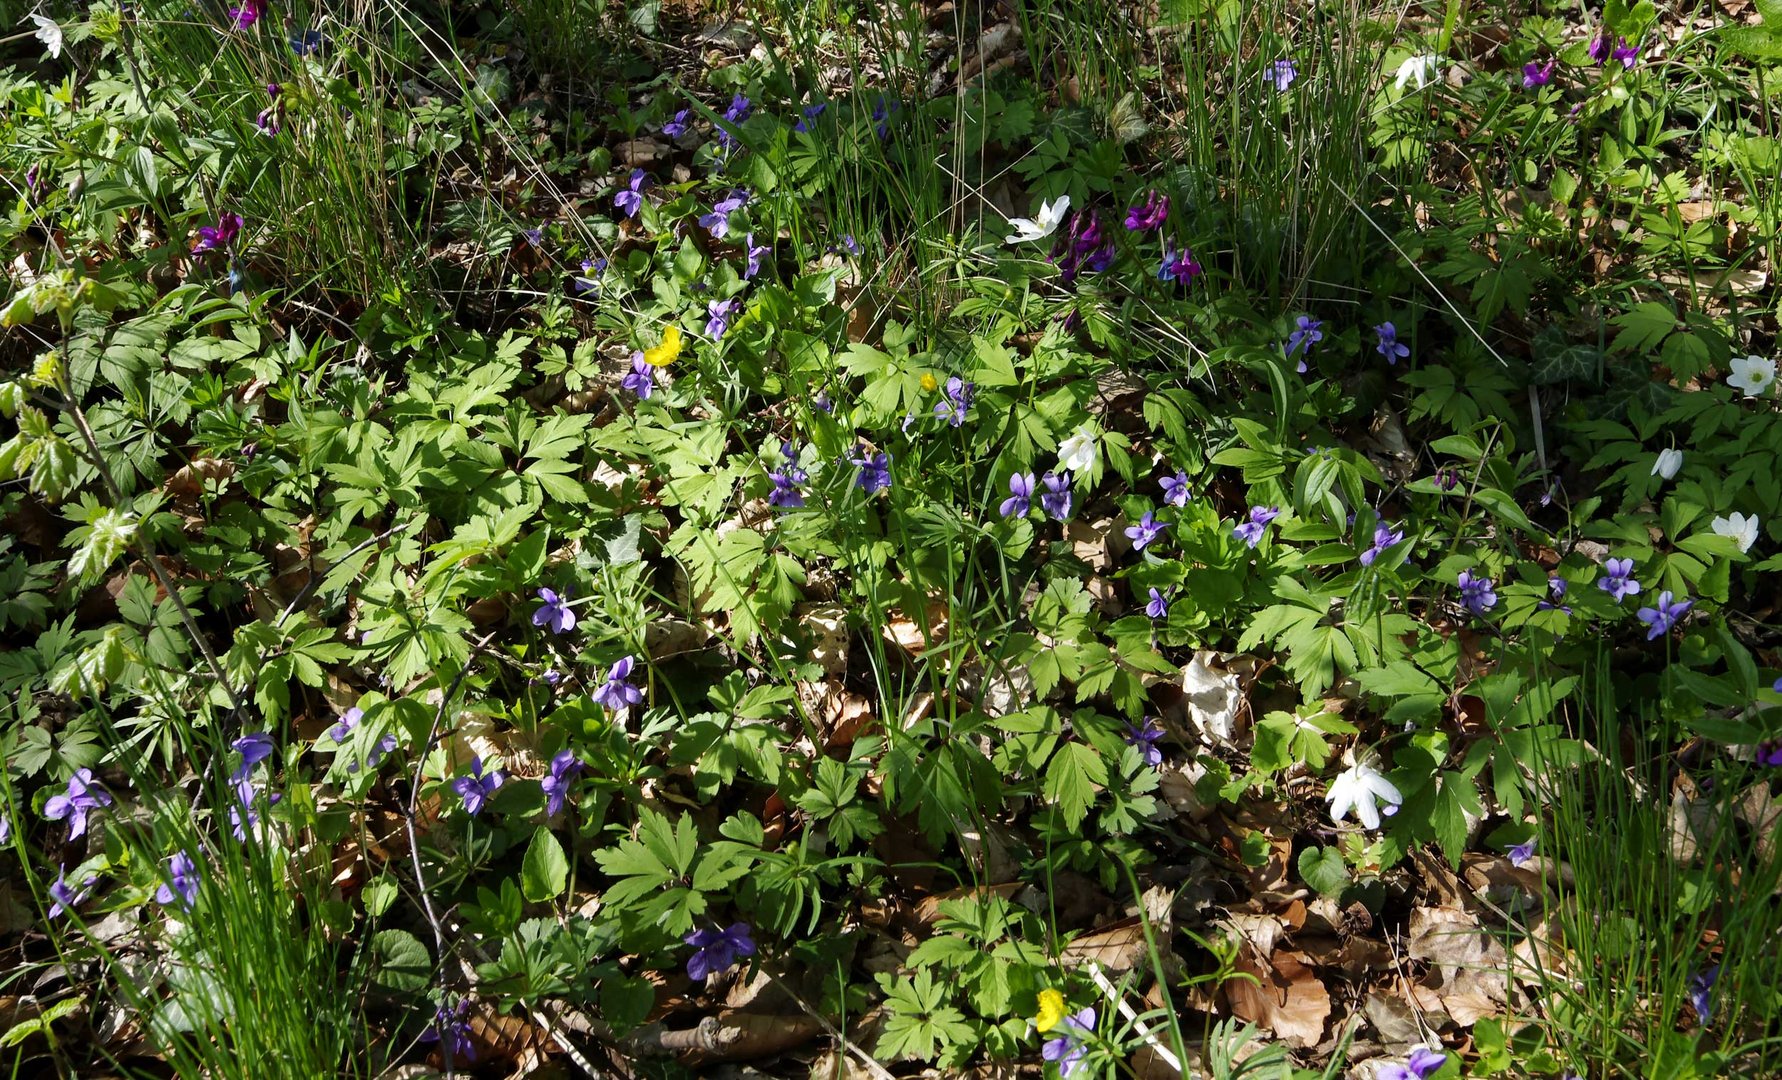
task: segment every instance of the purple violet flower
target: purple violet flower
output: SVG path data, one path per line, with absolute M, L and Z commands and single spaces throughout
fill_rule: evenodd
M 877 98 L 872 113 L 872 119 L 875 124 L 875 130 L 878 138 L 882 141 L 888 137 L 889 129 L 889 116 L 900 108 L 900 104 L 894 100 L 888 101 L 881 93 Z
M 1374 327 L 1378 340 L 1376 351 L 1387 359 L 1390 365 L 1396 365 L 1397 360 L 1409 356 L 1410 350 L 1407 346 L 1398 341 L 1396 328 L 1392 322 L 1388 321 Z
M 708 321 L 705 328 L 706 335 L 716 340 L 722 338 L 729 326 L 729 322 L 739 303 L 734 298 L 730 299 L 708 301 Z
M 1086 1055 L 1086 1042 L 1093 1032 L 1097 1022 L 1094 1007 L 1085 1007 L 1073 1016 L 1064 1018 L 1052 1031 L 1054 1036 L 1042 1045 L 1042 1057 L 1045 1061 L 1057 1063 L 1060 1080 L 1067 1080 Z
M 647 362 L 642 351 L 633 351 L 631 358 L 631 372 L 621 380 L 621 387 L 629 391 L 641 400 L 647 400 L 655 390 L 654 367 Z
M 1296 327 L 1290 334 L 1285 347 L 1285 354 L 1289 359 L 1299 353 L 1299 360 L 1296 371 L 1303 374 L 1308 370 L 1305 357 L 1311 350 L 1311 346 L 1321 341 L 1323 337 L 1321 329 L 1322 321 L 1306 315 L 1297 316 Z
M 1125 730 L 1125 742 L 1139 750 L 1141 758 L 1146 765 L 1155 767 L 1163 762 L 1163 754 L 1157 743 L 1166 735 L 1165 731 L 1154 718 L 1146 717 L 1140 725 L 1127 724 Z
M 1635 595 L 1641 591 L 1641 584 L 1631 576 L 1634 569 L 1634 561 L 1630 558 L 1610 558 L 1604 562 L 1604 575 L 1598 582 L 1598 587 L 1609 594 L 1612 600 L 1618 604 L 1627 597 Z
M 288 39 L 288 44 L 294 55 L 300 58 L 320 53 L 325 45 L 325 40 L 320 30 L 311 28 L 292 33 Z
M 234 740 L 231 744 L 231 749 L 241 754 L 241 762 L 231 775 L 231 779 L 237 781 L 245 779 L 253 770 L 256 765 L 273 754 L 275 748 L 271 736 L 267 733 L 251 733 Z
M 769 505 L 784 509 L 801 508 L 806 504 L 800 487 L 808 480 L 808 473 L 798 465 L 798 455 L 791 442 L 782 442 L 781 451 L 784 461 L 780 468 L 768 474 L 774 486 L 768 498 Z
M 1624 38 L 1618 37 L 1616 46 L 1612 52 L 1611 58 L 1622 63 L 1624 69 L 1631 69 L 1636 65 L 1641 48 L 1639 44 L 1630 46 Z
M 1532 61 L 1523 66 L 1522 83 L 1524 89 L 1533 89 L 1548 85 L 1551 80 L 1556 62 L 1550 59 L 1544 66 Z
M 265 15 L 266 11 L 265 0 L 241 0 L 241 4 L 229 8 L 228 13 L 237 28 L 243 30 L 249 29 Z
M 1148 591 L 1148 599 L 1145 609 L 1145 613 L 1154 620 L 1166 618 L 1169 611 L 1169 600 L 1167 595 L 1152 586 Z
M 1156 277 L 1160 281 L 1168 282 L 1173 280 L 1176 284 L 1183 285 L 1191 284 L 1194 278 L 1202 273 L 1202 268 L 1190 250 L 1185 247 L 1176 252 L 1166 241 L 1162 258 Z
M 859 257 L 862 252 L 862 247 L 854 235 L 850 233 L 845 235 L 843 239 L 843 248 L 850 256 Z
M 1189 480 L 1185 471 L 1178 471 L 1175 475 L 1164 477 L 1161 482 L 1162 489 L 1165 502 L 1172 506 L 1181 507 L 1185 506 L 1192 497 L 1189 487 Z
M 746 238 L 746 260 L 745 271 L 743 276 L 745 280 L 750 280 L 759 274 L 763 256 L 769 253 L 770 247 L 766 245 L 756 246 L 754 235 L 751 231 Z
M 741 93 L 735 93 L 729 106 L 722 115 L 722 119 L 732 125 L 740 125 L 747 120 L 752 111 L 751 101 Z M 715 128 L 714 137 L 720 146 L 727 150 L 731 148 L 737 139 L 733 131 L 721 124 Z
M 614 197 L 614 206 L 624 212 L 626 218 L 636 217 L 643 204 L 643 189 L 647 182 L 647 176 L 643 168 L 634 168 L 630 175 L 627 186 L 619 190 Z
M 1386 1066 L 1376 1074 L 1376 1080 L 1426 1080 L 1441 1068 L 1446 1060 L 1446 1054 L 1419 1047 L 1410 1056 L 1404 1065 L 1395 1064 Z
M 949 377 L 945 385 L 944 392 L 946 400 L 936 403 L 934 412 L 938 415 L 947 417 L 950 426 L 957 428 L 963 424 L 968 410 L 975 396 L 975 384 L 956 377 Z
M 739 188 L 715 204 L 712 212 L 701 216 L 698 220 L 699 225 L 705 228 L 714 239 L 723 239 L 728 233 L 730 215 L 743 207 L 751 196 L 746 189 Z
M 1673 601 L 1673 593 L 1666 589 L 1659 594 L 1655 607 L 1642 607 L 1635 613 L 1640 621 L 1647 624 L 1649 628 L 1647 639 L 1652 640 L 1662 636 L 1675 626 L 1677 622 L 1693 605 L 1693 601 L 1687 598 Z
M 1705 1026 L 1711 1022 L 1713 1010 L 1712 994 L 1722 966 L 1715 964 L 1692 978 L 1690 986 L 1690 1001 L 1700 1023 Z
M 1040 479 L 1047 490 L 1039 496 L 1043 512 L 1059 522 L 1068 521 L 1071 515 L 1072 507 L 1071 474 L 1067 472 L 1058 474 L 1047 472 Z
M 484 807 L 487 801 L 505 781 L 507 775 L 498 768 L 485 775 L 483 761 L 480 754 L 474 757 L 470 774 L 453 780 L 452 789 L 462 800 L 465 811 L 471 816 L 477 816 Z
M 1538 842 L 1538 837 L 1512 846 L 1508 849 L 1507 854 L 1512 865 L 1519 868 L 1526 866 L 1533 858 L 1533 854 Z
M 1234 527 L 1233 534 L 1237 538 L 1245 541 L 1248 547 L 1253 549 L 1258 546 L 1269 524 L 1279 516 L 1280 510 L 1274 507 L 1253 506 L 1249 511 L 1247 520 Z
M 220 215 L 216 226 L 201 226 L 198 231 L 200 239 L 191 249 L 193 254 L 226 248 L 237 237 L 244 223 L 240 215 L 233 212 L 225 212 Z
M 49 820 L 70 819 L 69 839 L 73 840 L 84 834 L 87 828 L 87 815 L 90 811 L 113 803 L 113 799 L 105 790 L 94 783 L 94 775 L 92 769 L 83 767 L 75 771 L 68 781 L 65 793 L 53 796 L 45 803 L 43 814 Z
M 864 446 L 860 448 L 861 457 L 848 459 L 860 469 L 856 481 L 856 486 L 860 488 L 869 496 L 887 490 L 891 487 L 892 480 L 890 468 L 891 459 L 889 453 L 882 451 L 869 453 Z
M 591 695 L 595 702 L 612 711 L 616 711 L 642 702 L 644 695 L 642 690 L 629 681 L 635 666 L 635 659 L 628 654 L 613 664 L 604 683 Z
M 443 1003 L 437 1007 L 434 1022 L 419 1035 L 420 1042 L 431 1043 L 439 1042 L 453 1061 L 475 1062 L 476 1056 L 475 1047 L 468 1019 L 468 1000 L 460 999 L 453 1005 L 449 1006 Z
M 1265 78 L 1273 83 L 1277 92 L 1286 92 L 1298 75 L 1296 64 L 1290 59 L 1280 59 L 1272 63 L 1265 71 Z
M 58 879 L 49 886 L 48 891 L 54 902 L 46 914 L 52 920 L 65 911 L 70 911 L 86 899 L 97 877 L 88 876 L 78 891 L 68 885 L 65 874 L 65 868 L 59 867 Z
M 1606 32 L 1594 38 L 1587 47 L 1587 54 L 1595 64 L 1600 66 L 1607 57 L 1610 46 Z
M 810 131 L 809 121 L 813 120 L 822 115 L 828 109 L 828 104 L 820 102 L 803 106 L 801 118 L 794 124 L 793 131 L 802 133 Z
M 1551 575 L 1548 580 L 1548 587 L 1549 597 L 1539 600 L 1536 605 L 1537 610 L 1560 610 L 1569 615 L 1573 612 L 1569 606 L 1562 603 L 1567 594 L 1569 586 L 1565 579 L 1556 575 Z
M 573 630 L 577 622 L 577 617 L 569 605 L 570 590 L 566 587 L 561 594 L 549 588 L 540 587 L 536 594 L 541 604 L 532 615 L 532 624 L 536 627 L 548 627 L 553 634 L 562 634 Z
M 228 811 L 232 834 L 237 841 L 245 841 L 249 830 L 257 827 L 260 817 L 257 807 L 259 788 L 246 776 L 231 780 L 236 802 Z M 282 800 L 282 793 L 274 792 L 268 795 L 266 802 L 268 806 L 275 805 Z
M 1474 614 L 1482 616 L 1496 605 L 1498 598 L 1494 590 L 1494 584 L 1489 577 L 1483 576 L 1474 577 L 1469 571 L 1461 571 L 1457 579 L 1457 584 L 1461 592 L 1461 603 Z
M 282 100 L 282 86 L 277 83 L 268 83 L 265 88 L 271 100 L 269 105 L 256 115 L 256 127 L 262 134 L 276 135 L 281 131 L 284 106 Z
M 1376 525 L 1371 546 L 1360 554 L 1359 560 L 1362 566 L 1371 566 L 1378 557 L 1391 547 L 1403 541 L 1404 531 L 1392 529 L 1383 523 Z
M 541 788 L 547 797 L 546 808 L 547 817 L 553 817 L 564 809 L 571 782 L 585 768 L 585 764 L 577 758 L 572 751 L 564 749 L 551 758 L 548 775 L 540 779 Z
M 747 922 L 737 922 L 723 929 L 703 928 L 690 933 L 683 941 L 695 949 L 687 964 L 688 976 L 695 980 L 705 980 L 712 974 L 730 970 L 739 959 L 756 955 L 757 947 L 751 936 L 751 930 Z
M 190 909 L 196 901 L 201 875 L 195 860 L 184 850 L 177 852 L 168 859 L 168 880 L 161 885 L 155 894 L 155 900 L 163 906 L 172 906 L 177 898 L 182 906 Z
M 1141 204 L 1129 207 L 1124 223 L 1125 228 L 1129 231 L 1149 231 L 1161 227 L 1167 219 L 1170 203 L 1169 197 L 1153 189 L 1149 192 L 1145 201 Z
M 1036 481 L 1035 475 L 1030 472 L 1025 474 L 1015 473 L 1009 478 L 1008 485 L 1010 496 L 1001 503 L 999 510 L 1000 515 L 1005 518 L 1013 516 L 1026 517 L 1031 509 L 1031 501 Z
M 608 265 L 608 261 L 605 257 L 581 261 L 582 275 L 572 279 L 572 290 L 578 295 L 584 295 L 592 292 L 598 300 L 600 287 L 599 280 Z
M 1146 510 L 1138 522 L 1126 528 L 1123 533 L 1133 541 L 1134 550 L 1140 551 L 1160 537 L 1168 527 L 1168 523 L 1155 522 L 1153 511 Z
M 664 123 L 661 128 L 662 133 L 672 139 L 678 138 L 687 131 L 691 109 L 680 109 L 670 121 Z

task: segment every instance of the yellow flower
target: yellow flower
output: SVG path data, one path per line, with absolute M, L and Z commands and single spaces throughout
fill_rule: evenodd
M 1054 989 L 1045 989 L 1038 993 L 1038 1014 L 1033 1020 L 1038 1033 L 1047 1033 L 1064 1020 L 1067 1014 L 1066 1007 L 1062 994 Z
M 664 331 L 661 343 L 644 351 L 644 358 L 647 363 L 655 367 L 664 367 L 675 361 L 682 349 L 682 334 L 677 325 L 671 324 Z
M 938 381 L 932 373 L 924 372 L 920 378 L 920 384 L 923 391 L 927 393 L 932 393 L 938 388 Z

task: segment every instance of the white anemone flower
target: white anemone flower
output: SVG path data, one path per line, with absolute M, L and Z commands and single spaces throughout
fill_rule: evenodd
M 1395 87 L 1402 92 L 1409 85 L 1420 91 L 1436 79 L 1442 58 L 1435 54 L 1423 54 L 1409 57 L 1398 67 L 1395 79 Z
M 1738 543 L 1741 553 L 1748 552 L 1755 543 L 1759 535 L 1760 520 L 1756 515 L 1747 516 L 1737 511 L 1729 516 L 1713 518 L 1711 523 L 1712 531 L 1717 535 L 1734 539 Z
M 1365 829 L 1374 830 L 1381 826 L 1381 803 L 1388 807 L 1387 814 L 1395 812 L 1404 799 L 1401 792 L 1382 774 L 1370 764 L 1363 762 L 1355 765 L 1339 774 L 1330 784 L 1327 791 L 1331 817 L 1334 822 L 1340 822 L 1353 810 L 1358 821 Z
M 1070 197 L 1066 193 L 1050 203 L 1041 202 L 1036 218 L 1010 218 L 1009 222 L 1017 231 L 1008 237 L 1006 243 L 1013 244 L 1043 239 L 1056 231 L 1069 209 Z
M 55 21 L 40 14 L 31 14 L 28 18 L 38 26 L 33 35 L 44 44 L 45 50 L 52 59 L 59 58 L 64 42 L 62 27 Z
M 1777 376 L 1777 364 L 1775 360 L 1752 355 L 1731 360 L 1732 373 L 1727 379 L 1728 385 L 1742 391 L 1746 397 L 1758 397 L 1767 393 L 1775 383 Z
M 1667 481 L 1673 479 L 1683 464 L 1683 452 L 1674 448 L 1667 448 L 1658 454 L 1651 471 L 1651 475 L 1656 475 Z
M 1061 467 L 1075 473 L 1079 473 L 1089 470 L 1098 458 L 1098 446 L 1096 436 L 1086 424 L 1060 443 L 1058 450 Z

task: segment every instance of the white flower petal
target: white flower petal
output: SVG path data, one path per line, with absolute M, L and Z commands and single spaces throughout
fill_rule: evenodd
M 40 14 L 31 14 L 29 17 L 38 27 L 33 36 L 43 42 L 46 51 L 51 58 L 59 58 L 64 42 L 62 27 L 55 21 Z

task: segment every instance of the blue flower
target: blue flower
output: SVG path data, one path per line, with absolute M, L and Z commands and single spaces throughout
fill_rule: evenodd
M 1234 527 L 1233 534 L 1237 538 L 1245 541 L 1248 547 L 1253 549 L 1258 546 L 1268 525 L 1280 515 L 1280 509 L 1273 507 L 1253 506 L 1249 512 L 1247 520 Z
M 83 767 L 75 771 L 68 781 L 65 793 L 53 796 L 45 803 L 43 811 L 45 817 L 51 820 L 70 819 L 69 839 L 73 840 L 81 836 L 87 829 L 87 814 L 98 807 L 112 805 L 113 799 L 107 792 L 94 784 L 94 775 L 92 769 Z
M 1395 530 L 1382 523 L 1376 525 L 1371 546 L 1360 554 L 1359 560 L 1362 566 L 1371 566 L 1378 556 L 1404 539 L 1403 530 Z
M 1446 1054 L 1419 1047 L 1410 1056 L 1405 1065 L 1394 1064 L 1386 1066 L 1376 1074 L 1376 1080 L 1426 1080 L 1441 1068 L 1446 1060 Z
M 473 760 L 471 773 L 456 779 L 452 785 L 452 790 L 460 796 L 465 810 L 471 816 L 478 815 L 488 800 L 506 779 L 504 771 L 496 770 L 485 775 L 482 757 L 478 754 Z
M 271 756 L 275 749 L 271 736 L 266 733 L 250 733 L 231 742 L 231 749 L 241 754 L 241 762 L 231 774 L 231 779 L 238 781 L 246 778 L 259 762 Z
M 1042 476 L 1041 480 L 1047 491 L 1040 496 L 1042 510 L 1054 519 L 1062 522 L 1069 520 L 1072 508 L 1071 473 L 1056 474 L 1049 472 Z
M 1056 1033 L 1055 1037 L 1046 1041 L 1042 1047 L 1042 1059 L 1057 1064 L 1061 1080 L 1066 1080 L 1086 1055 L 1086 1041 L 1092 1034 L 1096 1025 L 1096 1015 L 1093 1007 L 1085 1007 L 1073 1016 L 1065 1018 L 1060 1025 L 1052 1029 Z
M 1298 73 L 1294 61 L 1289 58 L 1274 61 L 1265 72 L 1265 77 L 1274 84 L 1277 92 L 1285 92 L 1297 77 Z
M 183 907 L 191 908 L 196 900 L 201 876 L 195 860 L 183 850 L 168 858 L 168 880 L 161 885 L 155 895 L 155 900 L 164 906 L 171 906 L 178 900 Z
M 1475 615 L 1483 615 L 1496 605 L 1498 598 L 1494 590 L 1494 584 L 1489 577 L 1481 576 L 1476 577 L 1467 571 L 1461 571 L 1457 579 L 1457 584 L 1461 591 L 1462 604 Z
M 963 424 L 968 410 L 975 396 L 975 384 L 956 377 L 950 377 L 945 385 L 944 392 L 946 400 L 936 403 L 934 412 L 938 415 L 947 417 L 949 425 L 956 428 Z
M 798 466 L 798 453 L 789 441 L 782 443 L 781 450 L 784 462 L 780 468 L 768 474 L 774 488 L 768 498 L 769 505 L 785 509 L 800 508 L 806 504 L 800 488 L 808 478 L 808 472 Z
M 654 367 L 647 362 L 642 351 L 633 351 L 631 358 L 631 372 L 621 380 L 621 387 L 631 392 L 641 400 L 647 400 L 654 391 Z
M 583 275 L 572 279 L 572 290 L 578 295 L 595 294 L 595 299 L 599 297 L 599 278 L 607 267 L 608 262 L 604 257 L 590 260 L 583 260 L 580 266 Z
M 1168 282 L 1173 281 L 1178 284 L 1187 285 L 1202 272 L 1202 267 L 1195 258 L 1191 250 L 1185 247 L 1177 251 L 1166 240 L 1161 262 L 1155 276 L 1159 281 Z
M 746 922 L 739 922 L 723 929 L 703 928 L 688 935 L 683 941 L 695 949 L 687 964 L 688 976 L 696 980 L 705 980 L 709 975 L 731 969 L 739 959 L 755 955 L 758 948 L 752 939 L 750 927 Z
M 1548 580 L 1548 586 L 1549 598 L 1544 598 L 1537 602 L 1536 610 L 1560 610 L 1569 615 L 1573 612 L 1570 607 L 1562 603 L 1567 594 L 1569 585 L 1565 579 L 1556 575 L 1551 575 Z
M 730 195 L 715 204 L 712 212 L 699 218 L 698 223 L 707 230 L 714 239 L 722 239 L 727 235 L 729 227 L 729 216 L 746 205 L 750 196 L 748 190 L 739 188 L 734 190 Z
M 750 100 L 741 93 L 735 93 L 730 105 L 722 115 L 722 119 L 730 124 L 739 125 L 746 121 L 752 110 Z M 714 137 L 721 147 L 729 150 L 735 141 L 735 134 L 728 128 L 720 124 L 715 130 Z
M 1036 482 L 1035 475 L 1030 472 L 1025 474 L 1016 473 L 1011 476 L 1008 482 L 1010 497 L 1004 500 L 999 509 L 1000 515 L 1005 518 L 1013 516 L 1026 517 L 1031 509 L 1031 500 Z
M 54 902 L 47 913 L 47 918 L 54 919 L 65 910 L 71 910 L 86 898 L 97 877 L 89 876 L 78 890 L 70 887 L 66 880 L 65 869 L 59 868 L 58 878 L 49 887 L 48 892 Z
M 1125 535 L 1133 541 L 1134 549 L 1142 552 L 1146 546 L 1158 539 L 1169 526 L 1165 523 L 1155 521 L 1153 511 L 1146 511 L 1137 523 L 1128 527 L 1124 531 Z
M 708 301 L 708 321 L 705 328 L 705 334 L 715 340 L 722 337 L 728 329 L 729 321 L 738 305 L 737 300 L 730 299 Z
M 571 782 L 585 767 L 584 763 L 577 759 L 572 751 L 565 749 L 554 755 L 550 763 L 548 775 L 540 779 L 541 788 L 547 797 L 546 808 L 547 817 L 555 816 L 564 808 Z
M 688 127 L 691 109 L 680 109 L 672 119 L 662 125 L 661 132 L 672 139 L 677 138 L 684 134 Z
M 1649 627 L 1647 639 L 1653 640 L 1668 632 L 1676 623 L 1693 605 L 1693 601 L 1686 598 L 1673 602 L 1673 592 L 1666 590 L 1659 594 L 1655 607 L 1642 607 L 1637 612 L 1637 617 Z
M 1304 374 L 1308 369 L 1304 356 L 1310 352 L 1311 346 L 1323 340 L 1322 321 L 1305 315 L 1297 316 L 1296 327 L 1290 334 L 1285 347 L 1285 354 L 1289 359 L 1299 354 L 1297 372 Z
M 822 115 L 828 107 L 828 103 L 816 103 L 802 107 L 802 117 L 795 124 L 793 130 L 797 132 L 806 132 L 810 131 L 809 122 Z
M 469 1002 L 460 998 L 455 1005 L 449 1006 L 443 1003 L 437 1008 L 434 1022 L 420 1034 L 420 1041 L 428 1043 L 440 1042 L 454 1061 L 474 1062 L 476 1057 L 475 1046 L 471 1036 L 471 1030 L 467 1017 Z
M 1146 614 L 1153 619 L 1161 619 L 1167 617 L 1169 609 L 1169 604 L 1167 595 L 1152 586 L 1148 591 L 1148 601 L 1145 608 Z
M 621 189 L 614 195 L 614 204 L 629 218 L 635 217 L 639 212 L 643 203 L 642 191 L 647 179 L 645 171 L 641 168 L 635 168 L 630 175 L 627 187 Z
M 1139 749 L 1143 762 L 1153 767 L 1162 764 L 1163 754 L 1157 744 L 1166 733 L 1154 718 L 1145 718 L 1141 725 L 1137 726 L 1127 723 L 1125 733 L 1125 743 Z
M 746 262 L 745 271 L 743 276 L 746 281 L 752 279 L 760 272 L 762 257 L 770 251 L 770 247 L 766 245 L 756 246 L 754 235 L 751 231 L 746 237 Z
M 865 448 L 860 447 L 861 457 L 848 459 L 860 469 L 855 484 L 869 495 L 891 488 L 890 455 L 883 451 L 868 453 Z
M 316 29 L 307 29 L 292 34 L 287 41 L 291 50 L 297 57 L 303 57 L 321 52 L 325 44 L 325 40 L 321 32 Z
M 562 634 L 574 629 L 578 618 L 569 604 L 570 591 L 566 588 L 561 595 L 552 589 L 541 587 L 536 592 L 541 604 L 532 616 L 532 622 L 535 627 L 548 627 L 554 634 Z
M 1609 594 L 1612 600 L 1619 604 L 1624 598 L 1640 593 L 1641 584 L 1631 576 L 1634 569 L 1634 561 L 1630 558 L 1609 558 L 1604 563 L 1604 576 L 1598 582 L 1598 587 Z
M 634 657 L 627 655 L 615 663 L 610 669 L 606 680 L 591 696 L 596 703 L 614 711 L 640 703 L 643 699 L 643 691 L 628 680 L 635 666 Z
M 1409 348 L 1398 341 L 1396 328 L 1392 322 L 1388 321 L 1374 327 L 1378 340 L 1376 351 L 1387 359 L 1389 364 L 1395 365 L 1398 359 L 1408 357 L 1410 353 Z
M 1173 506 L 1180 507 L 1185 506 L 1192 496 L 1189 490 L 1189 481 L 1185 471 L 1180 471 L 1173 476 L 1165 477 L 1161 482 L 1165 502 Z
M 1520 844 L 1512 845 L 1507 852 L 1508 857 L 1512 865 L 1519 868 L 1524 866 L 1531 860 L 1538 841 L 1538 837 L 1527 840 Z
M 1722 966 L 1717 963 L 1692 978 L 1690 986 L 1690 1000 L 1701 1024 L 1705 1026 L 1711 1022 L 1713 1010 L 1712 994 Z

